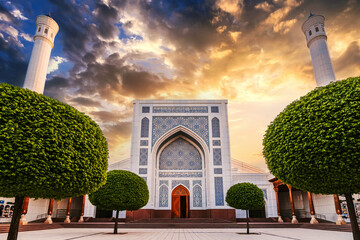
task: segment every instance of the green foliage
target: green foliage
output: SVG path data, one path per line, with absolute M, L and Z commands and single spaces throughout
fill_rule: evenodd
M 268 127 L 263 142 L 264 148 L 263 152 L 270 170 L 278 179 L 294 187 L 315 193 L 330 194 L 356 193 L 360 191 L 360 77 L 335 82 L 324 87 L 317 88 L 285 108 Z
M 107 180 L 106 184 L 96 191 L 89 196 L 89 199 L 92 204 L 104 210 L 117 210 L 121 211 L 126 210 L 137 210 L 141 208 L 146 205 L 149 199 L 149 191 L 146 183 L 144 179 L 133 173 L 129 171 L 121 170 L 112 170 L 107 173 Z
M 263 205 L 265 204 L 263 191 L 260 189 L 255 185 L 251 183 L 239 183 L 230 187 L 226 195 L 226 201 L 228 205 L 236 209 L 249 210 L 255 210 L 260 209 L 265 206 Z
M 7 84 L 0 84 L 0 196 L 7 197 L 19 196 L 37 198 L 67 198 L 91 193 L 105 183 L 106 176 L 108 152 L 107 143 L 98 125 L 87 116 L 70 106 L 53 99 L 29 90 L 20 88 Z

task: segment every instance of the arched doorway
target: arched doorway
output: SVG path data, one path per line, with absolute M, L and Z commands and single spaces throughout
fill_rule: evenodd
M 172 192 L 172 218 L 188 218 L 189 216 L 189 192 L 184 186 L 180 185 L 179 186 L 175 188 Z

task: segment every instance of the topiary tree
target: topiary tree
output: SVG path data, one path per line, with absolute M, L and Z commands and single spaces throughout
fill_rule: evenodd
M 107 181 L 105 185 L 104 185 L 95 192 L 89 195 L 89 199 L 92 204 L 99 208 L 103 210 L 116 210 L 116 215 L 114 227 L 114 234 L 117 234 L 118 221 L 118 217 L 119 211 L 129 210 L 130 211 L 139 209 L 143 207 L 148 203 L 149 197 L 149 191 L 145 180 L 136 174 L 129 171 L 121 170 L 112 170 L 107 173 Z
M 8 239 L 17 239 L 20 216 L 24 197 L 37 198 L 54 198 L 58 199 L 78 196 L 91 193 L 105 183 L 106 176 L 108 152 L 107 143 L 98 125 L 87 116 L 70 106 L 53 99 L 29 90 L 2 83 L 0 89 L 0 196 L 7 197 L 15 197 L 14 211 L 9 232 Z
M 360 192 L 360 96 L 360 77 L 335 82 L 324 87 L 317 88 L 286 107 L 268 127 L 263 142 L 264 148 L 263 152 L 270 170 L 278 179 L 296 188 L 315 193 L 328 194 L 345 194 L 353 230 L 354 239 L 360 239 L 359 230 L 351 194 Z
M 265 204 L 264 195 L 262 190 L 255 185 L 251 183 L 239 183 L 230 187 L 226 195 L 226 201 L 228 205 L 236 209 L 246 210 L 247 228 L 247 234 L 249 234 L 249 210 L 255 210 L 263 208 Z

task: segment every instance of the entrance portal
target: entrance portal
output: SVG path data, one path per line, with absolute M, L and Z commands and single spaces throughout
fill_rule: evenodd
M 172 193 L 172 217 L 175 218 L 188 218 L 189 216 L 189 192 L 184 186 L 180 185 L 174 189 Z

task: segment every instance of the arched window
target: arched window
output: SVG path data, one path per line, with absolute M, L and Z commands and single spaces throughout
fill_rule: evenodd
M 317 27 L 315 27 L 315 31 L 318 32 L 319 32 L 319 28 Z
M 310 37 L 312 35 L 312 31 L 310 29 L 309 34 Z
M 212 119 L 212 136 L 215 137 L 220 137 L 220 128 L 219 119 L 215 117 L 215 118 Z
M 48 29 L 46 28 L 44 32 L 46 35 L 48 33 Z
M 149 135 L 149 119 L 145 117 L 145 119 L 144 117 L 141 121 L 141 137 L 148 137 Z
M 41 31 L 41 27 L 39 27 L 38 30 L 39 33 Z

